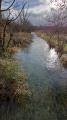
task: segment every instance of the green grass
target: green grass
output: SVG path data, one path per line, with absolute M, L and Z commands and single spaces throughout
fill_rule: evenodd
M 67 51 L 67 43 L 65 46 L 65 50 Z
M 20 81 L 18 80 L 22 81 L 26 80 L 26 78 L 24 74 L 24 72 L 23 74 L 19 68 L 19 63 L 16 62 L 12 60 L 9 61 L 8 59 L 6 60 L 0 59 L 0 76 L 4 78 L 5 78 L 5 82 L 8 82 L 6 81 L 11 82 Z
M 51 40 L 52 39 L 48 36 L 44 34 L 41 34 L 41 36 L 42 38 L 47 40 Z

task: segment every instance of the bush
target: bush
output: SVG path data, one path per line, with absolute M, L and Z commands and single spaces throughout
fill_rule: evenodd
M 23 74 L 19 68 L 19 63 L 16 62 L 12 60 L 8 61 L 10 60 L 4 60 L 0 59 L 0 68 L 1 66 L 0 73 L 0 77 L 1 75 L 4 79 L 5 78 L 6 83 L 8 81 L 9 82 L 13 82 L 21 80 L 19 81 L 23 80 L 21 81 L 26 80 L 26 78 L 24 74 L 24 72 Z
M 8 99 L 7 98 L 12 101 L 13 100 L 17 100 L 19 96 L 19 100 L 21 96 L 30 96 L 29 87 L 26 80 L 27 80 L 27 78 L 24 73 L 23 73 L 19 67 L 21 65 L 17 62 L 12 60 L 5 59 L 7 60 L 0 59 L 0 83 L 2 86 L 0 94 L 1 92 L 1 97 L 2 96 L 4 96 L 3 100 L 4 98 Z M 5 94 L 3 95 L 2 94 L 3 92 Z

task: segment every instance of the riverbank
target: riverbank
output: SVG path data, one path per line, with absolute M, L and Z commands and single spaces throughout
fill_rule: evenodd
M 36 31 L 36 34 L 43 39 L 46 40 L 50 47 L 51 48 L 55 48 L 56 52 L 60 53 L 59 54 L 60 60 L 62 64 L 66 69 L 67 67 L 67 44 L 65 43 L 63 42 L 65 41 L 61 42 L 62 41 L 58 42 L 57 39 L 58 38 L 54 35 L 53 37 L 51 37 L 45 33 L 44 33 L 40 31 Z M 67 39 L 67 36 L 66 37 Z
M 23 48 L 22 49 L 28 46 L 32 41 L 30 37 L 30 33 L 24 32 L 16 32 L 18 33 L 14 33 L 12 38 L 12 42 L 11 42 L 10 46 L 7 51 L 8 51 L 9 54 L 13 54 L 15 51 L 16 53 L 19 48 Z
M 0 59 L 0 102 L 5 101 L 11 101 L 9 102 L 16 101 L 17 103 L 21 103 L 23 106 L 28 103 L 25 103 L 29 98 L 31 94 L 29 90 L 29 86 L 27 82 L 27 78 L 23 71 L 19 69 L 21 68 L 20 63 L 16 62 L 12 57 L 13 54 L 18 51 L 19 48 L 23 48 L 28 46 L 32 41 L 30 38 L 30 33 L 24 33 L 20 32 L 18 33 L 14 33 L 14 37 L 13 35 L 12 40 L 10 47 L 6 50 L 8 51 L 4 53 L 1 52 Z

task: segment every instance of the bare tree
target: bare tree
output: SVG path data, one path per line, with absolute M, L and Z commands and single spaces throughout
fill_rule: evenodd
M 56 7 L 57 10 L 60 10 L 67 9 L 67 0 L 51 0 L 51 3 L 54 3 Z
M 29 10 L 29 3 L 27 7 L 27 8 L 22 10 L 22 12 L 19 18 L 20 23 L 22 26 L 22 31 L 26 31 L 28 30 L 31 31 L 28 29 L 32 29 L 29 27 L 32 26 L 32 25 L 29 20 L 30 15 Z
M 54 39 L 57 39 L 58 45 L 57 51 L 60 52 L 61 56 L 62 55 L 64 48 L 65 45 L 67 40 L 66 39 L 65 29 L 66 23 L 64 18 L 62 14 L 62 12 L 60 12 L 60 9 L 57 13 L 56 9 L 51 9 L 51 15 L 46 18 L 49 23 L 53 26 L 53 32 L 52 36 L 58 36 Z M 62 20 L 62 18 L 63 18 L 63 19 Z
M 10 37 L 7 43 L 7 46 L 5 43 L 6 33 L 9 26 L 12 22 L 16 21 L 22 12 L 22 11 L 24 8 L 27 2 L 26 0 L 24 3 L 24 0 L 22 1 L 20 0 L 20 3 L 18 0 L 14 0 L 11 2 L 12 1 L 8 1 L 4 0 L 6 1 L 0 0 L 0 25 L 1 29 L 0 34 L 0 47 L 4 52 L 5 50 L 9 45 L 12 38 L 12 34 L 10 32 Z M 5 9 L 1 9 L 2 3 L 3 2 L 5 2 L 5 4 L 9 3 L 9 7 Z M 17 10 L 19 11 L 17 15 L 15 16 L 16 15 L 12 15 L 15 9 L 16 10 Z M 4 16 L 7 12 L 7 18 L 6 16 L 4 20 L 2 16 L 3 13 L 4 11 Z M 17 9 L 21 9 L 19 10 Z M 21 5 L 21 3 L 22 3 L 22 4 Z
M 57 12 L 63 13 L 62 17 L 61 18 L 62 21 L 64 21 L 64 23 L 67 23 L 67 0 L 51 0 L 51 4 L 52 2 L 55 6 L 55 8 L 53 10 Z
M 66 36 L 67 32 L 66 33 L 67 21 L 67 0 L 51 0 L 52 4 L 53 2 L 55 6 L 56 7 L 51 10 L 54 12 L 54 17 L 53 15 L 54 21 L 51 22 L 54 22 L 55 25 L 55 21 L 57 25 L 56 25 L 55 29 L 57 33 L 58 37 L 59 49 L 61 51 L 61 55 L 63 53 L 63 49 L 65 45 L 67 42 Z M 62 37 L 60 37 L 61 35 L 62 33 Z M 57 15 L 56 16 L 56 14 L 57 14 Z

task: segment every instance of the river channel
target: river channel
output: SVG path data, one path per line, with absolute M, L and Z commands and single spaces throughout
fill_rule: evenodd
M 35 33 L 31 33 L 31 38 L 33 42 L 26 48 L 22 49 L 21 49 L 15 54 L 15 58 L 16 60 L 21 62 L 21 68 L 26 74 L 28 78 L 28 82 L 30 90 L 33 95 L 32 95 L 34 99 L 30 109 L 28 110 L 23 110 L 21 109 L 13 103 L 8 114 L 6 112 L 6 104 L 1 106 L 2 112 L 1 118 L 0 120 L 67 120 L 66 111 L 67 110 L 66 103 L 66 94 L 67 74 L 67 70 L 63 68 L 63 67 L 60 62 L 59 57 L 60 56 L 56 53 L 55 49 L 51 48 L 50 50 L 50 48 L 46 41 L 37 36 Z M 7 119 L 7 117 L 8 115 L 10 119 Z

